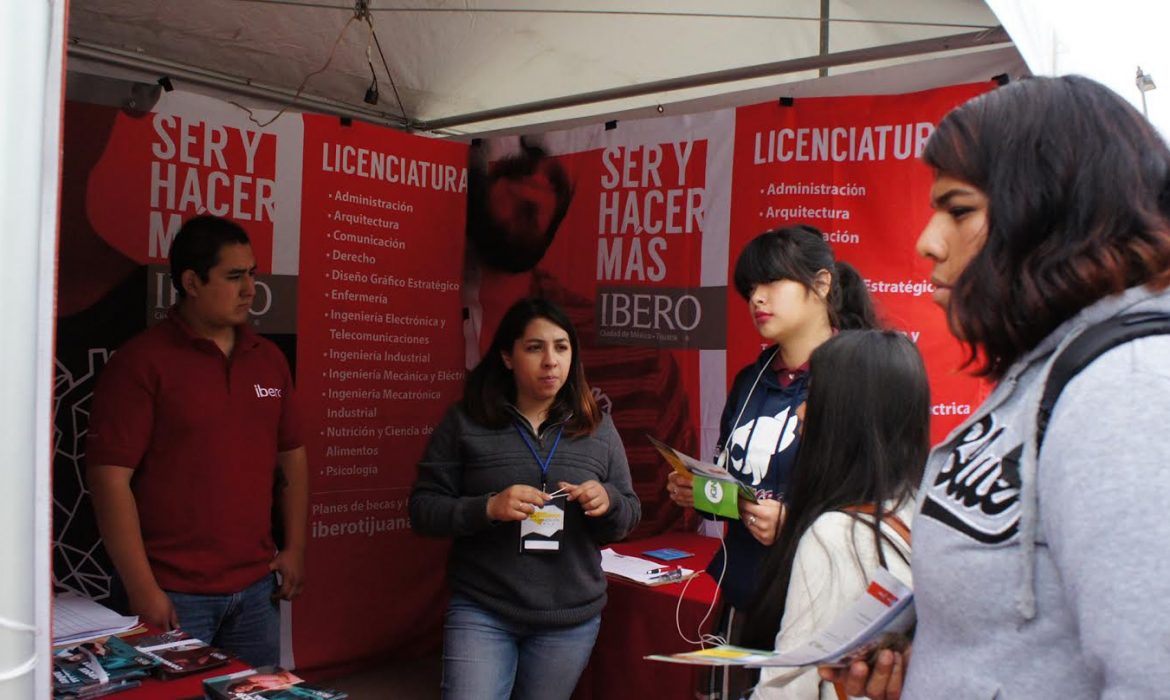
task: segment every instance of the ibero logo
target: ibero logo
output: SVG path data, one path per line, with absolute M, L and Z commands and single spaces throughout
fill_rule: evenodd
M 277 398 L 281 397 L 282 390 L 278 387 L 267 388 L 263 387 L 258 384 L 254 384 L 254 388 L 257 398 Z
M 708 480 L 704 487 L 705 494 L 708 500 L 713 503 L 721 502 L 723 497 L 723 487 L 719 482 L 712 480 Z

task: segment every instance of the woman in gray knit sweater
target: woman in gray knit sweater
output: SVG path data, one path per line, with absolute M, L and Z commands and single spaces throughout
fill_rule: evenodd
M 444 624 L 443 698 L 569 698 L 592 650 L 606 598 L 606 581 L 600 565 L 600 545 L 624 538 L 639 521 L 642 508 L 633 490 L 625 450 L 610 418 L 599 409 L 586 382 L 575 331 L 565 314 L 547 299 L 521 299 L 502 318 L 490 349 L 468 378 L 463 399 L 450 409 L 432 435 L 409 500 L 412 526 L 419 534 L 454 538 L 447 570 L 453 594 Z

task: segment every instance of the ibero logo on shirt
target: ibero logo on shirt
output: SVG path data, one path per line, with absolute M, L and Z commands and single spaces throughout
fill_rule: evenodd
M 258 384 L 254 384 L 254 390 L 258 398 L 280 398 L 282 394 L 282 389 L 278 387 L 263 387 Z

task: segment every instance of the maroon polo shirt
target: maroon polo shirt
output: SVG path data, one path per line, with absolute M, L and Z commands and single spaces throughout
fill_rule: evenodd
M 236 344 L 230 359 L 210 340 L 195 336 L 173 308 L 165 321 L 134 337 L 113 355 L 100 376 L 94 395 L 87 441 L 87 463 L 134 468 L 132 483 L 147 557 L 159 585 L 169 591 L 205 594 L 234 593 L 264 577 L 275 551 L 271 528 L 271 506 L 277 454 L 303 445 L 291 376 L 285 357 L 275 345 L 255 334 L 246 324 L 238 327 Z

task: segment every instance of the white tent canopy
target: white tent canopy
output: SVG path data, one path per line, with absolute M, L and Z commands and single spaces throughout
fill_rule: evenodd
M 722 106 L 760 101 L 785 94 L 785 84 L 895 64 L 915 63 L 911 74 L 923 79 L 926 59 L 1000 46 L 996 61 L 976 63 L 959 80 L 990 79 L 994 65 L 1022 65 L 991 10 L 982 0 L 792 0 L 667 1 L 480 0 L 415 2 L 322 0 L 190 0 L 179 4 L 145 0 L 73 0 L 68 34 L 71 72 L 134 75 L 151 83 L 165 75 L 175 84 L 252 96 L 267 105 L 288 103 L 303 85 L 296 109 L 353 116 L 398 127 L 456 135 L 520 129 L 543 130 L 585 118 L 643 116 L 711 108 L 710 96 L 723 97 Z M 379 99 L 375 106 L 363 101 L 376 78 Z M 871 92 L 886 92 L 884 80 L 870 81 Z M 744 97 L 742 92 L 767 87 L 766 96 Z M 922 88 L 944 83 L 937 78 Z

